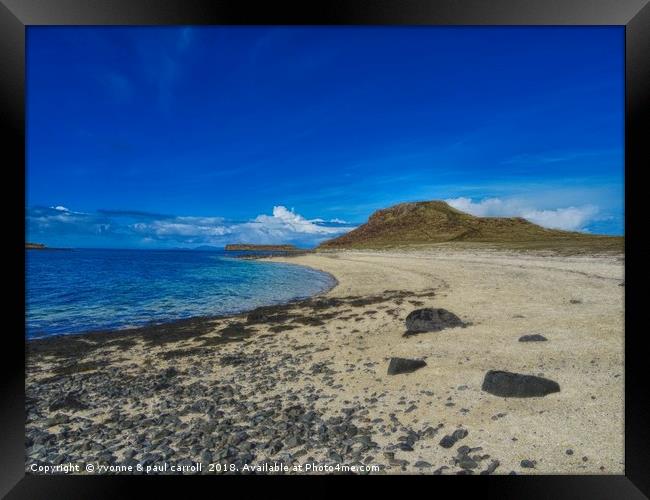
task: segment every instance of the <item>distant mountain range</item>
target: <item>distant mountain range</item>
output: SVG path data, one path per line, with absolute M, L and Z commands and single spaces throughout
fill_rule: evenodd
M 399 204 L 386 209 L 379 210 L 372 214 L 366 223 L 343 235 L 320 244 L 318 249 L 329 249 L 348 248 L 368 249 L 423 245 L 450 242 L 475 242 L 492 243 L 501 246 L 535 248 L 550 248 L 571 246 L 623 250 L 624 237 L 602 236 L 543 228 L 520 217 L 478 217 L 458 210 L 443 201 L 425 201 Z

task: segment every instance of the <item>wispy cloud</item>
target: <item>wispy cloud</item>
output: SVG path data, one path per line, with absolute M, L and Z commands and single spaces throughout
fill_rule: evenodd
M 134 210 L 105 209 L 98 209 L 96 213 L 108 216 L 125 217 L 129 217 L 151 219 L 165 219 L 174 218 L 175 216 L 171 215 L 151 212 Z
M 603 155 L 615 153 L 617 151 L 605 150 L 607 151 L 597 150 L 591 151 L 557 151 L 534 154 L 522 154 L 511 157 L 502 161 L 501 164 L 524 165 L 533 165 L 566 162 L 591 157 L 603 156 Z
M 107 246 L 115 246 L 116 242 L 128 246 L 189 247 L 204 245 L 223 246 L 228 243 L 239 242 L 266 244 L 292 243 L 305 246 L 315 245 L 321 241 L 349 231 L 354 227 L 340 220 L 307 219 L 293 210 L 279 205 L 274 207 L 271 214 L 261 214 L 249 220 L 236 221 L 216 216 L 173 216 L 134 210 L 116 210 L 100 209 L 93 213 L 74 212 L 62 206 L 29 208 L 27 215 L 27 228 L 30 239 L 47 243 L 53 241 L 60 245 L 84 246 L 84 241 L 92 241 L 92 245 L 102 245 L 102 236 Z
M 450 205 L 459 210 L 478 216 L 515 216 L 522 217 L 532 222 L 548 228 L 576 231 L 588 231 L 587 225 L 601 219 L 599 206 L 588 204 L 589 205 L 561 207 L 553 209 L 542 209 L 534 207 L 524 199 L 510 198 L 486 198 L 479 201 L 474 201 L 470 198 L 460 197 L 446 200 Z
M 333 218 L 328 220 L 325 220 L 321 218 L 317 218 L 315 219 L 310 219 L 310 222 L 318 224 L 324 224 L 328 223 L 335 224 L 349 224 L 348 222 L 342 219 L 337 218 Z

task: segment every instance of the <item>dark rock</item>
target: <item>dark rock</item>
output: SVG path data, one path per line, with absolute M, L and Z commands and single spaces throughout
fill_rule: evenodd
M 482 390 L 494 395 L 504 397 L 540 397 L 560 391 L 560 386 L 554 381 L 544 378 L 531 375 L 527 375 L 502 371 L 489 370 L 486 374 L 482 386 Z
M 481 447 L 472 449 L 468 446 L 460 446 L 457 451 L 457 455 L 455 459 L 455 463 L 463 469 L 469 470 L 477 468 L 479 466 L 478 461 L 483 459 L 478 455 L 470 458 L 469 453 L 475 451 L 481 451 Z M 467 431 L 460 429 L 452 434 L 452 439 L 456 438 L 461 439 L 467 435 Z M 457 432 L 462 431 L 464 432 Z
M 46 427 L 52 427 L 58 425 L 66 424 L 69 423 L 70 419 L 67 415 L 59 413 L 48 419 L 45 422 Z
M 572 454 L 574 453 L 572 449 L 567 449 L 566 452 L 566 454 L 570 456 L 570 455 L 574 455 Z
M 439 443 L 443 448 L 450 448 L 455 444 L 456 440 L 450 435 L 447 435 L 443 437 Z
M 162 390 L 169 388 L 171 384 L 166 380 L 165 379 L 161 379 L 161 380 L 156 382 L 153 387 L 153 389 L 157 391 Z
M 63 397 L 57 399 L 50 405 L 49 409 L 50 411 L 65 410 L 83 410 L 88 408 L 88 406 L 80 401 L 77 395 L 72 393 L 68 393 Z
M 432 332 L 439 331 L 446 328 L 457 327 L 466 325 L 456 315 L 444 309 L 430 308 L 414 310 L 407 316 L 406 321 L 407 332 L 406 335 L 425 332 Z
M 522 460 L 520 464 L 522 468 L 535 468 L 536 463 L 535 461 L 527 460 Z
M 519 342 L 530 342 L 547 341 L 548 339 L 543 336 L 539 334 L 531 334 L 529 335 L 525 335 L 519 338 Z
M 440 428 L 442 428 L 443 424 L 439 424 L 438 426 L 434 428 L 435 427 L 428 426 L 422 431 L 421 436 L 423 438 L 428 438 L 432 437 L 436 435 Z
M 492 460 L 485 470 L 481 471 L 480 475 L 489 475 L 491 474 L 497 469 L 500 464 L 501 463 L 497 460 Z
M 429 463 L 425 461 L 419 461 L 415 463 L 415 467 L 420 468 L 428 468 L 433 466 Z
M 468 431 L 465 429 L 456 429 L 452 434 L 452 438 L 456 441 L 460 440 L 464 438 L 468 435 Z
M 472 458 L 467 455 L 463 455 L 458 461 L 458 465 L 463 469 L 473 469 L 477 468 L 479 464 Z
M 401 358 L 391 358 L 388 369 L 388 375 L 393 375 L 405 373 L 409 373 L 414 371 L 427 365 L 423 360 L 417 360 Z
M 303 440 L 300 438 L 296 436 L 290 436 L 285 442 L 285 446 L 288 448 L 293 448 L 299 446 L 303 444 Z
M 447 435 L 443 437 L 439 443 L 443 448 L 451 448 L 458 440 L 462 439 L 468 435 L 468 431 L 464 429 L 458 429 L 451 434 L 452 435 Z

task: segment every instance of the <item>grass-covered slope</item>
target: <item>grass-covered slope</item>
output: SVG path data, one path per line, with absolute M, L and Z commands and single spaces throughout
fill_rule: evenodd
M 623 238 L 563 231 L 544 228 L 519 217 L 510 218 L 502 217 L 478 217 L 459 211 L 442 201 L 426 201 L 400 204 L 374 212 L 366 223 L 346 234 L 339 237 L 322 243 L 320 249 L 354 248 L 362 249 L 413 246 L 453 242 L 465 242 L 490 243 L 495 245 L 516 248 L 560 248 L 564 247 L 589 248 L 605 250 L 623 250 Z

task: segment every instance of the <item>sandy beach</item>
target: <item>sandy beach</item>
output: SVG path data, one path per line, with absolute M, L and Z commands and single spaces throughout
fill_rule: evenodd
M 204 474 L 208 463 L 232 463 L 240 473 L 243 465 L 316 463 L 379 466 L 368 473 L 503 474 L 622 474 L 624 469 L 624 264 L 622 254 L 572 255 L 439 246 L 415 251 L 334 251 L 271 259 L 314 268 L 332 274 L 339 284 L 319 297 L 227 318 L 198 318 L 171 324 L 107 333 L 95 333 L 28 342 L 27 360 L 27 471 L 32 463 L 96 462 L 109 465 L 202 462 Z M 541 376 L 557 382 L 562 390 L 542 397 L 505 399 L 480 390 L 485 375 L 491 369 Z M 405 319 L 415 308 L 444 308 L 459 317 L 465 326 L 405 336 Z M 387 375 L 391 357 L 422 359 L 427 365 L 411 373 Z M 451 447 L 441 447 L 440 440 L 460 429 L 465 430 Z M 545 342 L 519 342 L 521 335 L 538 333 L 547 338 Z

